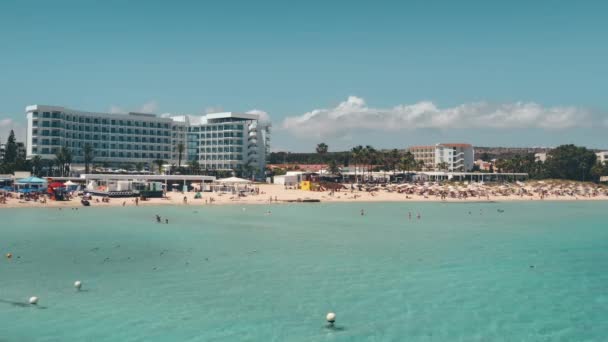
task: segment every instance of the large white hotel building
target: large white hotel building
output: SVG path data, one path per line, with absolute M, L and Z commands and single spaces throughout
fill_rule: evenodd
M 26 106 L 27 124 L 26 150 L 28 159 L 38 154 L 42 159 L 54 159 L 57 151 L 63 146 L 67 146 L 73 154 L 73 162 L 77 164 L 84 162 L 84 148 L 87 143 L 93 148 L 94 163 L 122 164 L 143 162 L 150 165 L 156 160 L 161 159 L 169 163 L 178 163 L 178 145 L 183 144 L 185 148 L 182 155 L 183 165 L 188 161 L 198 160 L 202 169 L 213 170 L 235 170 L 249 166 L 262 175 L 264 170 L 270 141 L 270 124 L 259 120 L 259 116 L 255 114 L 242 114 L 229 112 L 192 116 L 188 115 L 169 117 L 160 117 L 153 114 L 136 113 L 120 114 L 98 113 L 80 111 L 57 106 L 39 105 Z
M 443 171 L 458 172 L 466 172 L 472 170 L 474 165 L 474 150 L 472 145 L 463 143 L 446 143 L 441 144 L 422 146 L 412 146 L 407 150 L 413 154 L 415 160 L 423 162 L 427 170 L 438 170 L 440 164 L 445 164 L 446 170 Z

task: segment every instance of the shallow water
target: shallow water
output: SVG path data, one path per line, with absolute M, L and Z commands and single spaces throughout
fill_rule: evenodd
M 0 210 L 0 253 L 13 253 L 13 258 L 0 261 L 0 341 L 451 341 L 604 341 L 608 335 L 608 230 L 607 202 L 517 202 L 454 204 L 432 203 L 301 204 L 268 206 L 164 207 Z M 329 310 L 337 313 L 336 329 L 325 328 L 324 316 Z M 24 304 L 32 294 L 41 297 L 37 307 Z M 156 224 L 154 214 L 169 218 L 169 224 Z M 73 281 L 83 280 L 83 292 L 75 291 Z M 367 216 L 358 215 L 363 206 Z

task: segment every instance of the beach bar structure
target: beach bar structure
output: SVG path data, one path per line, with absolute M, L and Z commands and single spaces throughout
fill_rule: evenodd
M 35 190 L 37 191 L 42 190 L 46 190 L 47 184 L 48 183 L 46 179 L 31 176 L 16 180 L 14 184 L 16 189 L 21 192 L 25 192 L 26 189 L 31 191 Z
M 529 175 L 526 173 L 492 173 L 470 172 L 434 172 L 416 172 L 414 179 L 433 181 L 459 181 L 482 182 L 494 182 L 517 181 L 522 181 L 527 179 Z
M 203 175 L 140 175 L 130 174 L 126 175 L 116 174 L 84 174 L 80 177 L 88 184 L 92 181 L 98 184 L 106 184 L 120 182 L 159 182 L 164 183 L 166 191 L 173 186 L 182 187 L 178 190 L 186 191 L 189 185 L 201 183 L 200 184 L 201 189 L 209 188 L 211 183 L 215 181 L 216 177 Z

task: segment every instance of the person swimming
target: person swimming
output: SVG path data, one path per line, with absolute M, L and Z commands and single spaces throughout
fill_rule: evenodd
M 158 214 L 154 216 L 156 216 L 156 219 L 157 223 L 161 223 L 161 218 Z
M 360 214 L 362 216 L 366 215 L 365 214 L 365 213 L 364 209 L 361 209 Z

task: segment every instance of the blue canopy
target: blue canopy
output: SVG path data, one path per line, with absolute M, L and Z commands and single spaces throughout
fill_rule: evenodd
M 48 182 L 44 179 L 32 176 L 30 177 L 24 178 L 17 180 L 17 182 L 15 183 L 22 184 L 43 184 Z

